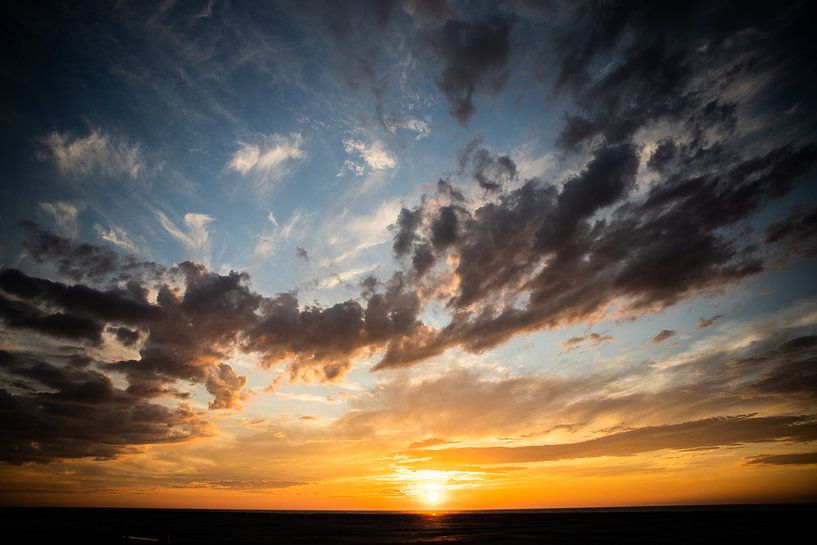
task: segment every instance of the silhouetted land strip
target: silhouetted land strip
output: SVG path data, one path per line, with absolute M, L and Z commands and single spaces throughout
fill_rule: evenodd
M 136 536 L 159 539 L 169 535 L 171 544 L 284 544 L 335 543 L 350 544 L 455 542 L 460 543 L 605 543 L 695 544 L 706 543 L 783 543 L 792 541 L 787 536 L 812 535 L 817 505 L 776 505 L 544 510 L 441 512 L 434 516 L 429 513 L 260 511 L 48 508 L 0 508 L 5 543 L 75 543 L 100 544 L 128 542 L 122 536 Z

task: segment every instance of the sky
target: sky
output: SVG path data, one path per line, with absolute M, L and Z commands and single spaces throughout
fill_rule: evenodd
M 265 509 L 477 509 L 816 501 L 817 487 L 817 75 L 814 2 L 430 1 L 164 1 L 15 2 L 3 16 L 0 79 L 0 504 Z

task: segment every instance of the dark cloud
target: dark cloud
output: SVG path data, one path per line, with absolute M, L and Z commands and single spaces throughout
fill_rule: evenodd
M 290 359 L 289 371 L 292 379 L 309 381 L 338 379 L 351 368 L 351 357 L 376 350 L 387 344 L 398 343 L 403 339 L 414 334 L 423 327 L 417 316 L 420 310 L 419 295 L 407 285 L 402 274 L 398 273 L 379 290 L 376 283 L 367 283 L 365 307 L 353 299 L 327 307 L 308 306 L 300 308 L 297 299 L 289 293 L 262 302 L 259 322 L 247 332 L 246 349 L 260 352 L 268 365 Z
M 784 246 L 786 253 L 794 255 L 817 255 L 817 207 L 809 210 L 800 207 L 794 207 L 785 218 L 769 225 L 766 230 L 765 243 Z
M 133 279 L 139 280 L 160 278 L 167 271 L 164 267 L 152 262 L 140 261 L 134 256 L 124 256 L 108 248 L 86 243 L 78 243 L 43 230 L 36 224 L 29 222 L 22 222 L 23 226 L 28 235 L 23 244 L 23 248 L 30 259 L 39 264 L 55 268 L 58 274 L 72 281 L 100 282 L 106 280 L 125 281 Z
M 440 195 L 444 196 L 449 199 L 453 202 L 461 202 L 465 200 L 463 193 L 459 190 L 452 186 L 450 182 L 441 178 L 437 183 L 437 190 Z
M 123 345 L 139 349 L 137 358 L 121 361 L 94 361 L 81 346 L 67 347 L 78 352 L 70 358 L 51 363 L 57 356 L 32 352 L 2 353 L 0 384 L 3 389 L 5 436 L 15 438 L 2 455 L 4 460 L 15 462 L 30 460 L 48 461 L 62 457 L 113 457 L 144 444 L 186 440 L 209 432 L 205 418 L 182 406 L 176 411 L 146 401 L 158 397 L 184 399 L 190 395 L 176 386 L 181 381 L 203 386 L 213 397 L 210 409 L 235 409 L 246 396 L 246 377 L 238 375 L 225 360 L 232 351 L 258 354 L 265 366 L 287 361 L 290 380 L 329 381 L 338 379 L 351 368 L 351 358 L 412 334 L 421 325 L 416 316 L 420 309 L 420 299 L 399 273 L 385 283 L 371 282 L 364 304 L 352 300 L 327 307 L 301 306 L 292 293 L 267 298 L 251 291 L 247 273 L 216 274 L 193 262 L 183 262 L 166 273 L 153 301 L 149 301 L 147 287 L 131 279 L 102 290 L 82 284 L 70 285 L 31 276 L 15 268 L 0 271 L 0 315 L 6 328 L 25 329 L 57 338 L 102 343 L 101 333 L 107 330 Z M 123 373 L 128 383 L 126 388 L 115 387 L 108 373 Z M 47 426 L 51 410 L 63 415 Z M 86 427 L 99 431 L 81 436 Z
M 580 344 L 581 343 L 585 340 L 585 337 L 571 337 L 562 343 L 564 347 L 568 347 Z
M 468 171 L 475 181 L 484 189 L 488 191 L 497 191 L 516 179 L 517 171 L 515 162 L 508 155 L 499 155 L 486 148 L 481 139 L 475 138 L 459 151 L 457 158 L 461 174 Z
M 447 248 L 457 240 L 458 236 L 458 222 L 457 209 L 452 206 L 444 206 L 439 209 L 439 214 L 433 221 L 431 227 L 431 241 L 434 247 L 438 250 L 442 250 Z
M 83 340 L 98 344 L 101 340 L 102 324 L 92 319 L 72 314 L 60 313 L 47 313 L 23 301 L 10 299 L 0 295 L 0 318 L 7 327 L 32 331 L 57 338 L 73 340 Z
M 143 398 L 117 388 L 107 376 L 95 370 L 60 366 L 34 358 L 24 353 L 0 351 L 0 376 L 15 377 L 28 383 L 31 387 L 24 391 L 0 388 L 0 460 L 10 463 L 47 462 L 63 458 L 90 457 L 98 459 L 111 458 L 149 444 L 180 442 L 211 434 L 211 429 L 204 419 L 184 404 L 175 409 L 146 402 Z
M 397 231 L 394 240 L 393 248 L 395 253 L 398 257 L 405 255 L 409 252 L 416 237 L 416 233 L 421 221 L 421 210 L 410 210 L 406 208 L 402 208 L 398 217 L 396 225 Z
M 679 178 L 653 189 L 639 202 L 621 205 L 608 221 L 589 221 L 594 214 L 625 197 L 634 180 L 636 160 L 631 146 L 615 146 L 600 149 L 582 173 L 566 182 L 562 190 L 534 180 L 511 192 L 501 194 L 496 203 L 487 203 L 460 223 L 458 239 L 451 249 L 458 257 L 459 292 L 448 305 L 463 310 L 477 302 L 492 303 L 476 312 L 461 313 L 446 327 L 422 345 L 405 346 L 407 354 L 388 353 L 381 366 L 398 365 L 416 361 L 413 351 L 426 357 L 457 343 L 478 351 L 503 341 L 517 331 L 553 326 L 562 322 L 579 321 L 600 311 L 611 299 L 622 296 L 631 301 L 631 310 L 671 304 L 688 293 L 729 282 L 760 270 L 760 263 L 739 251 L 730 239 L 717 236 L 711 230 L 746 217 L 759 208 L 763 194 L 781 194 L 780 186 L 788 188 L 815 158 L 814 149 L 779 150 L 757 159 L 741 162 L 723 175 L 695 179 L 695 191 L 677 189 L 687 182 Z M 526 291 L 531 294 L 526 308 L 495 307 L 503 293 L 513 296 Z M 423 238 L 414 221 L 413 236 Z M 722 210 L 716 217 L 708 212 L 721 206 Z M 679 254 L 686 263 L 678 264 Z
M 666 307 L 689 295 L 716 288 L 762 270 L 762 261 L 723 229 L 750 216 L 765 203 L 788 192 L 817 159 L 817 146 L 784 147 L 687 177 L 674 174 L 636 198 L 630 198 L 638 165 L 636 146 L 621 144 L 599 147 L 581 171 L 558 185 L 531 179 L 517 189 L 495 191 L 495 198 L 470 211 L 447 182 L 438 185 L 449 199 L 426 199 L 415 209 L 404 208 L 397 219 L 394 247 L 397 256 L 412 255 L 410 273 L 398 273 L 379 292 L 375 283 L 360 300 L 351 300 L 326 307 L 302 306 L 292 293 L 266 298 L 251 291 L 247 273 L 216 274 L 188 261 L 151 279 L 151 287 L 159 289 L 155 303 L 148 302 L 144 278 L 107 269 L 108 287 L 100 290 L 83 284 L 70 285 L 31 276 L 13 268 L 0 271 L 0 290 L 44 314 L 24 325 L 54 332 L 67 315 L 92 321 L 85 330 L 74 319 L 70 333 L 97 342 L 99 327 L 113 327 L 120 341 L 134 338 L 116 327 L 140 332 L 139 359 L 104 363 L 105 370 L 125 373 L 133 388 L 156 392 L 156 382 L 183 380 L 203 385 L 220 379 L 221 361 L 235 348 L 259 354 L 266 366 L 287 360 L 293 380 L 336 380 L 351 368 L 351 358 L 386 348 L 377 369 L 415 363 L 458 345 L 475 352 L 493 347 L 518 333 L 595 319 L 614 299 L 622 303 L 622 311 L 634 313 Z M 438 260 L 453 254 L 456 283 L 446 302 L 453 315 L 447 326 L 434 330 L 417 318 L 427 297 L 435 293 L 434 282 L 449 282 L 441 271 L 429 272 Z M 98 248 L 56 239 L 60 256 L 97 255 Z M 471 143 L 465 157 L 485 148 Z M 129 271 L 129 262 L 110 260 Z
M 772 6 L 762 2 L 735 3 L 694 1 L 690 2 L 662 2 L 659 6 L 622 2 L 590 2 L 556 11 L 556 23 L 545 58 L 546 74 L 553 74 L 554 88 L 575 100 L 581 113 L 569 115 L 556 144 L 572 151 L 599 138 L 607 143 L 626 141 L 640 129 L 660 121 L 679 123 L 686 128 L 696 145 L 684 151 L 671 140 L 664 140 L 654 153 L 649 166 L 662 172 L 680 156 L 706 145 L 706 131 L 717 128 L 722 133 L 732 132 L 736 125 L 736 104 L 715 97 L 739 81 L 756 81 L 773 70 L 777 84 L 753 105 L 759 108 L 787 109 L 795 104 L 813 114 L 815 108 L 814 91 L 817 87 L 817 80 L 811 71 L 804 79 L 801 68 L 815 49 L 813 42 L 809 43 L 804 19 L 809 17 L 809 9 L 805 4 L 794 2 Z
M 232 272 L 223 276 L 210 272 L 204 267 L 190 262 L 183 262 L 175 270 L 184 280 L 184 290 L 177 294 L 167 283 L 159 290 L 156 307 L 161 319 L 141 324 L 148 332 L 140 351 L 140 359 L 116 362 L 107 366 L 109 370 L 127 373 L 132 383 L 163 377 L 168 380 L 181 379 L 203 384 L 216 372 L 226 352 L 234 347 L 242 335 L 256 324 L 258 319 L 256 312 L 263 298 L 250 290 L 248 274 Z
M 404 361 L 407 353 L 417 362 L 457 343 L 476 351 L 526 327 L 535 328 L 548 319 L 539 307 L 495 311 L 487 306 L 475 314 L 463 309 L 456 312 L 450 324 L 437 332 L 417 319 L 423 304 L 413 276 L 399 272 L 384 283 L 372 277 L 365 281 L 362 301 L 352 300 L 326 307 L 301 306 L 293 293 L 264 298 L 250 290 L 248 275 L 240 273 L 217 274 L 187 261 L 168 272 L 168 283 L 161 285 L 154 303 L 148 301 L 139 284 L 100 290 L 80 285 L 72 286 L 36 278 L 14 269 L 0 272 L 0 287 L 10 295 L 1 301 L 4 319 L 13 321 L 33 309 L 53 307 L 55 312 L 78 312 L 111 331 L 118 340 L 140 342 L 138 359 L 115 362 L 95 362 L 82 352 L 49 364 L 53 356 L 5 353 L 2 365 L 10 417 L 39 422 L 46 398 L 67 415 L 72 413 L 61 404 L 103 405 L 121 416 L 122 423 L 132 423 L 134 412 L 154 418 L 145 425 L 145 435 L 128 435 L 132 441 L 119 438 L 112 445 L 96 435 L 77 447 L 71 439 L 83 426 L 96 425 L 97 412 L 80 412 L 57 433 L 41 456 L 17 443 L 6 456 L 7 460 L 50 459 L 66 456 L 114 456 L 140 444 L 188 439 L 208 432 L 204 418 L 184 408 L 176 412 L 147 402 L 154 397 L 186 398 L 187 393 L 175 387 L 179 380 L 201 385 L 213 395 L 212 409 L 235 408 L 245 396 L 246 378 L 238 375 L 224 359 L 234 349 L 258 354 L 265 366 L 287 361 L 290 380 L 317 381 L 336 380 L 351 368 L 353 358 L 385 348 L 383 362 Z M 787 395 L 805 399 L 817 389 L 814 383 L 814 337 L 800 337 L 786 340 L 768 351 L 730 360 L 730 369 L 742 369 L 753 379 L 744 387 L 760 396 Z M 561 207 L 578 208 L 578 214 L 592 215 L 603 198 L 593 204 L 577 206 L 555 189 L 535 182 L 519 188 L 517 201 L 501 194 L 499 203 L 484 206 L 495 214 L 517 212 L 547 201 L 546 209 L 557 215 Z M 459 251 L 483 227 L 478 219 L 494 217 L 484 212 L 474 215 L 457 208 L 456 214 L 464 214 L 464 229 L 449 246 Z M 519 234 L 529 252 L 540 252 L 539 224 L 533 221 L 525 234 Z M 572 246 L 594 232 L 580 226 L 571 227 Z M 123 372 L 129 384 L 124 390 L 116 387 L 106 373 Z M 602 343 L 610 337 L 593 333 L 575 342 Z M 417 240 L 431 237 L 433 221 L 418 229 Z M 45 431 L 29 442 L 38 446 L 51 440 Z M 99 427 L 114 435 L 117 429 L 110 423 Z M 520 282 L 505 284 L 527 290 L 530 284 Z M 640 403 L 637 399 L 621 398 L 614 403 Z M 630 236 L 639 231 L 637 224 L 626 229 Z M 571 182 L 593 173 L 590 167 Z M 582 313 L 601 308 L 582 306 Z M 583 253 L 574 259 L 587 263 Z M 482 305 L 484 295 L 472 301 Z M 512 229 L 499 231 L 514 236 Z M 167 435 L 157 435 L 159 426 Z
M 252 348 L 263 353 L 267 364 L 271 365 L 290 357 L 297 360 L 290 369 L 295 378 L 325 380 L 336 378 L 351 365 L 345 360 L 364 344 L 364 310 L 357 301 L 349 301 L 324 308 L 312 307 L 300 308 L 297 300 L 293 295 L 285 294 L 264 302 L 261 308 L 261 319 L 249 332 L 248 338 Z
M 5 269 L 0 272 L 0 290 L 25 300 L 61 307 L 68 311 L 93 316 L 101 320 L 132 324 L 155 320 L 161 316 L 161 310 L 134 296 L 132 291 L 124 289 L 116 289 L 100 291 L 81 284 L 71 286 L 57 282 L 31 277 L 16 269 Z
M 774 149 L 764 154 L 728 164 L 725 168 L 717 169 L 703 175 L 685 177 L 673 175 L 665 183 L 655 186 L 650 192 L 643 206 L 645 211 L 663 211 L 669 206 L 679 206 L 692 215 L 690 219 L 704 228 L 714 229 L 732 224 L 759 210 L 762 205 L 789 192 L 800 178 L 813 169 L 817 155 L 817 145 L 812 143 L 799 147 L 785 146 Z
M 467 460 L 472 464 L 516 463 L 550 461 L 606 456 L 628 456 L 641 453 L 666 449 L 678 450 L 705 447 L 731 446 L 735 445 L 785 440 L 799 442 L 809 442 L 817 439 L 817 422 L 807 416 L 742 417 L 723 417 L 659 426 L 652 426 L 614 434 L 590 440 L 573 443 L 515 447 L 484 447 L 439 449 L 422 451 L 421 456 L 429 458 L 424 463 L 431 465 L 435 464 L 456 463 Z
M 670 138 L 667 138 L 660 141 L 653 152 L 648 161 L 647 166 L 661 173 L 665 173 L 678 155 L 678 147 L 674 141 Z
M 683 56 L 666 50 L 662 42 L 656 41 L 627 49 L 622 57 L 610 71 L 591 83 L 574 85 L 574 95 L 581 106 L 592 113 L 590 119 L 577 116 L 568 117 L 566 125 L 555 143 L 568 149 L 573 149 L 597 136 L 610 143 L 627 141 L 642 125 L 664 117 L 677 120 L 689 106 L 690 98 L 683 92 L 691 73 Z M 577 79 L 578 75 L 563 73 L 562 77 Z
M 659 332 L 652 340 L 653 344 L 658 344 L 665 340 L 674 336 L 678 333 L 673 330 L 664 329 Z
M 132 330 L 123 326 L 118 327 L 109 327 L 108 330 L 113 333 L 119 342 L 126 346 L 132 346 L 139 340 L 141 335 L 138 331 Z
M 555 141 L 555 145 L 560 148 L 571 150 L 576 150 L 580 144 L 594 136 L 599 129 L 595 124 L 581 116 L 567 116 L 565 120 L 565 125 Z
M 23 222 L 23 226 L 28 232 L 28 237 L 23 247 L 37 263 L 46 263 L 56 266 L 59 273 L 76 281 L 89 277 L 96 279 L 110 275 L 118 270 L 119 255 L 113 251 L 103 247 L 86 244 L 77 245 L 68 239 L 43 231 L 39 226 L 30 222 Z
M 710 318 L 705 318 L 701 317 L 696 325 L 696 329 L 702 329 L 707 328 L 713 325 L 719 319 L 723 318 L 723 316 L 718 314 L 713 316 Z
M 237 350 L 258 355 L 265 366 L 287 361 L 290 380 L 323 381 L 340 379 L 351 367 L 351 358 L 402 340 L 423 327 L 417 316 L 421 307 L 419 296 L 399 272 L 385 284 L 373 280 L 361 301 L 351 300 L 326 307 L 302 306 L 292 293 L 265 298 L 251 290 L 247 273 L 216 274 L 193 262 L 183 262 L 146 285 L 128 276 L 110 281 L 108 289 L 99 289 L 80 283 L 70 285 L 32 276 L 14 268 L 0 271 L 0 316 L 8 328 L 26 329 L 55 337 L 101 343 L 101 333 L 107 329 L 122 345 L 139 349 L 137 359 L 97 363 L 102 371 L 125 374 L 129 384 L 127 392 L 145 397 L 184 396 L 174 385 L 179 380 L 204 386 L 214 397 L 211 408 L 234 408 L 246 394 L 242 390 L 247 378 L 237 375 L 225 360 L 230 352 Z M 75 255 L 76 244 L 60 240 L 62 255 Z M 148 286 L 156 290 L 155 302 L 148 300 Z M 99 248 L 84 244 L 93 256 Z M 109 278 L 117 278 L 116 269 L 107 271 Z M 110 261 L 128 267 L 120 259 Z
M 235 376 L 230 367 L 221 362 L 227 350 L 235 349 L 240 337 L 258 323 L 258 317 L 255 313 L 263 298 L 249 290 L 247 274 L 218 275 L 187 261 L 164 275 L 165 281 L 182 282 L 182 290 L 160 283 L 156 304 L 147 302 L 147 287 L 133 280 L 107 290 L 99 290 L 83 284 L 68 285 L 29 276 L 19 270 L 7 269 L 0 272 L 0 290 L 21 299 L 12 301 L 14 308 L 3 305 L 5 321 L 12 327 L 27 327 L 56 337 L 79 336 L 98 342 L 105 326 L 124 346 L 133 346 L 144 337 L 138 359 L 118 362 L 99 362 L 105 371 L 126 373 L 129 383 L 128 394 L 144 397 L 167 395 L 182 398 L 183 394 L 171 386 L 176 380 L 184 380 L 205 385 L 215 397 L 212 408 L 234 407 L 246 378 Z M 61 241 L 62 255 L 76 255 L 75 246 Z M 39 307 L 61 309 L 67 312 L 44 316 Z M 88 255 L 96 255 L 99 248 L 84 244 Z M 20 314 L 22 304 L 36 310 Z M 121 260 L 113 259 L 111 263 L 126 266 Z M 116 269 L 105 272 L 116 277 Z
M 623 310 L 634 313 L 664 308 L 694 293 L 713 290 L 763 270 L 763 260 L 755 248 L 727 229 L 750 217 L 764 205 L 790 191 L 817 161 L 817 145 L 784 146 L 757 156 L 709 166 L 707 171 L 686 176 L 676 173 L 655 184 L 642 197 L 630 198 L 638 163 L 632 144 L 599 147 L 581 173 L 565 181 L 562 188 L 533 179 L 517 189 L 499 193 L 496 199 L 471 212 L 458 210 L 457 237 L 444 252 L 436 252 L 437 259 L 449 252 L 456 256 L 457 293 L 446 303 L 454 313 L 450 323 L 436 332 L 393 345 L 376 369 L 412 364 L 459 345 L 475 352 L 490 348 L 521 332 L 595 319 L 614 299 L 624 304 Z M 400 242 L 408 240 L 421 249 L 433 236 L 418 217 L 437 217 L 441 212 L 426 204 L 412 212 L 410 228 L 401 232 Z M 524 306 L 516 301 L 527 295 Z
M 771 455 L 760 455 L 747 458 L 746 463 L 752 465 L 808 465 L 817 464 L 817 452 L 805 452 L 798 453 Z
M 422 277 L 434 263 L 436 259 L 434 252 L 429 244 L 424 244 L 417 247 L 412 257 L 412 263 L 415 272 L 418 277 Z
M 759 378 L 749 389 L 754 392 L 764 394 L 780 394 L 814 396 L 817 391 L 817 336 L 811 335 L 793 339 L 768 352 L 751 357 L 737 360 L 734 365 L 761 370 Z
M 626 195 L 633 186 L 638 166 L 638 160 L 633 147 L 628 145 L 600 148 L 584 170 L 579 175 L 567 180 L 558 196 L 553 213 L 550 217 L 544 217 L 545 221 L 537 234 L 538 244 L 546 250 L 554 249 L 572 239 L 578 225 L 600 209 L 610 206 Z
M 438 89 L 448 104 L 449 112 L 464 126 L 476 111 L 473 102 L 474 95 L 480 91 L 494 94 L 502 90 L 509 77 L 510 70 L 508 65 L 511 55 L 511 33 L 513 22 L 506 16 L 498 14 L 489 14 L 484 20 L 470 21 L 455 19 L 448 19 L 430 33 L 428 40 L 433 52 L 443 67 L 435 81 Z

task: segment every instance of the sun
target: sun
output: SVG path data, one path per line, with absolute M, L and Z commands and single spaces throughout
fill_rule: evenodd
M 438 508 L 449 503 L 451 499 L 451 492 L 457 488 L 453 482 L 456 476 L 450 472 L 424 469 L 420 470 L 411 470 L 404 468 L 398 468 L 394 479 L 402 483 L 401 491 L 414 500 L 418 506 L 425 509 Z
M 432 483 L 424 486 L 418 490 L 418 495 L 426 505 L 431 506 L 441 504 L 444 500 L 444 494 L 443 487 L 437 483 Z

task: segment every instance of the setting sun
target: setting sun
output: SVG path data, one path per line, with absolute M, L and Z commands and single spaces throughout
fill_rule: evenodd
M 426 493 L 426 497 L 428 501 L 432 503 L 436 503 L 439 499 L 440 497 L 438 493 L 437 492 L 432 490 Z

